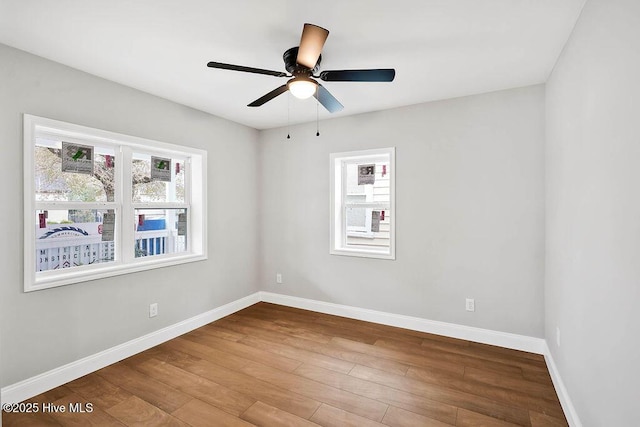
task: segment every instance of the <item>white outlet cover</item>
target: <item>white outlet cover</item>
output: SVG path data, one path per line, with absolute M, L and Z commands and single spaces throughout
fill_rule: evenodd
M 466 301 L 466 310 L 472 312 L 476 311 L 475 310 L 475 300 L 473 299 L 467 298 Z

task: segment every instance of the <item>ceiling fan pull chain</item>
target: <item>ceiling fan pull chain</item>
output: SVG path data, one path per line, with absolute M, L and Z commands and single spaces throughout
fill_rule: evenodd
M 288 93 L 287 100 L 287 139 L 290 139 L 290 96 Z
M 320 135 L 319 130 L 319 102 L 316 96 L 316 119 L 317 129 L 316 136 L 318 136 Z M 316 88 L 316 93 L 317 91 L 317 86 Z

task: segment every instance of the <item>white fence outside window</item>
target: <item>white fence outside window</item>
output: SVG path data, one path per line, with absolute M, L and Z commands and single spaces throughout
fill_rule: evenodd
M 89 234 L 86 230 L 96 226 L 92 223 L 85 224 L 70 224 L 52 226 L 41 233 L 41 238 L 36 240 L 36 271 L 46 271 L 114 261 L 115 257 L 115 245 L 113 241 L 102 241 L 101 234 Z M 135 233 L 136 257 L 161 255 L 169 253 L 175 253 L 184 250 L 184 236 L 177 236 L 175 232 L 164 230 L 139 231 Z M 71 237 L 55 237 L 55 231 L 78 234 Z

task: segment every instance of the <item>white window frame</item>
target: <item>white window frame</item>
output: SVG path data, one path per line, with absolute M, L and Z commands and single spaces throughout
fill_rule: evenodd
M 207 151 L 117 133 L 26 114 L 23 118 L 24 130 L 24 291 L 28 292 L 135 272 L 199 261 L 207 259 Z M 113 147 L 116 153 L 114 179 L 116 189 L 114 202 L 67 202 L 57 201 L 37 202 L 35 198 L 35 154 L 36 138 L 44 135 L 54 136 L 66 140 Z M 116 213 L 115 248 L 115 258 L 113 262 L 88 265 L 71 268 L 36 272 L 36 233 L 34 223 L 35 211 L 45 209 L 114 209 Z M 131 164 L 133 151 L 140 152 L 151 152 L 156 155 L 188 158 L 185 180 L 185 201 L 178 203 L 132 203 L 132 177 Z M 135 258 L 135 228 L 126 224 L 134 224 L 134 210 L 141 207 L 164 208 L 188 208 L 187 251 L 179 253 Z
M 330 154 L 330 254 L 395 260 L 395 220 L 396 216 L 395 199 L 395 147 L 337 153 Z M 388 205 L 379 202 L 369 203 L 349 203 L 345 200 L 347 195 L 346 164 L 357 164 L 370 163 L 389 159 L 389 185 L 390 199 Z M 389 248 L 382 248 L 373 247 L 366 248 L 349 246 L 347 242 L 346 207 L 357 207 L 367 208 L 367 215 L 374 210 L 390 210 L 390 231 Z M 362 237 L 368 237 L 368 233 L 363 233 Z

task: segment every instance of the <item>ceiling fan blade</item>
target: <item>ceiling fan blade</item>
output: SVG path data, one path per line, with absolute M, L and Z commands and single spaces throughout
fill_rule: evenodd
M 305 23 L 303 29 L 297 57 L 297 63 L 309 69 L 313 69 L 317 62 L 325 42 L 329 34 L 329 31 L 321 27 L 309 23 Z
M 340 112 L 344 107 L 325 87 L 320 84 L 318 84 L 317 90 L 314 96 L 318 101 L 321 104 L 331 113 Z
M 395 74 L 395 69 L 365 69 L 363 70 L 330 70 L 321 72 L 319 76 L 323 81 L 345 81 L 368 82 L 390 82 L 394 80 Z
M 288 90 L 287 86 L 286 84 L 279 87 L 259 98 L 248 105 L 250 107 L 257 107 L 262 105 L 276 97 L 280 95 Z
M 222 69 L 245 72 L 260 74 L 269 75 L 277 77 L 285 77 L 288 75 L 283 72 L 269 70 L 250 67 L 236 65 L 216 62 L 209 62 L 207 65 L 208 67 Z

